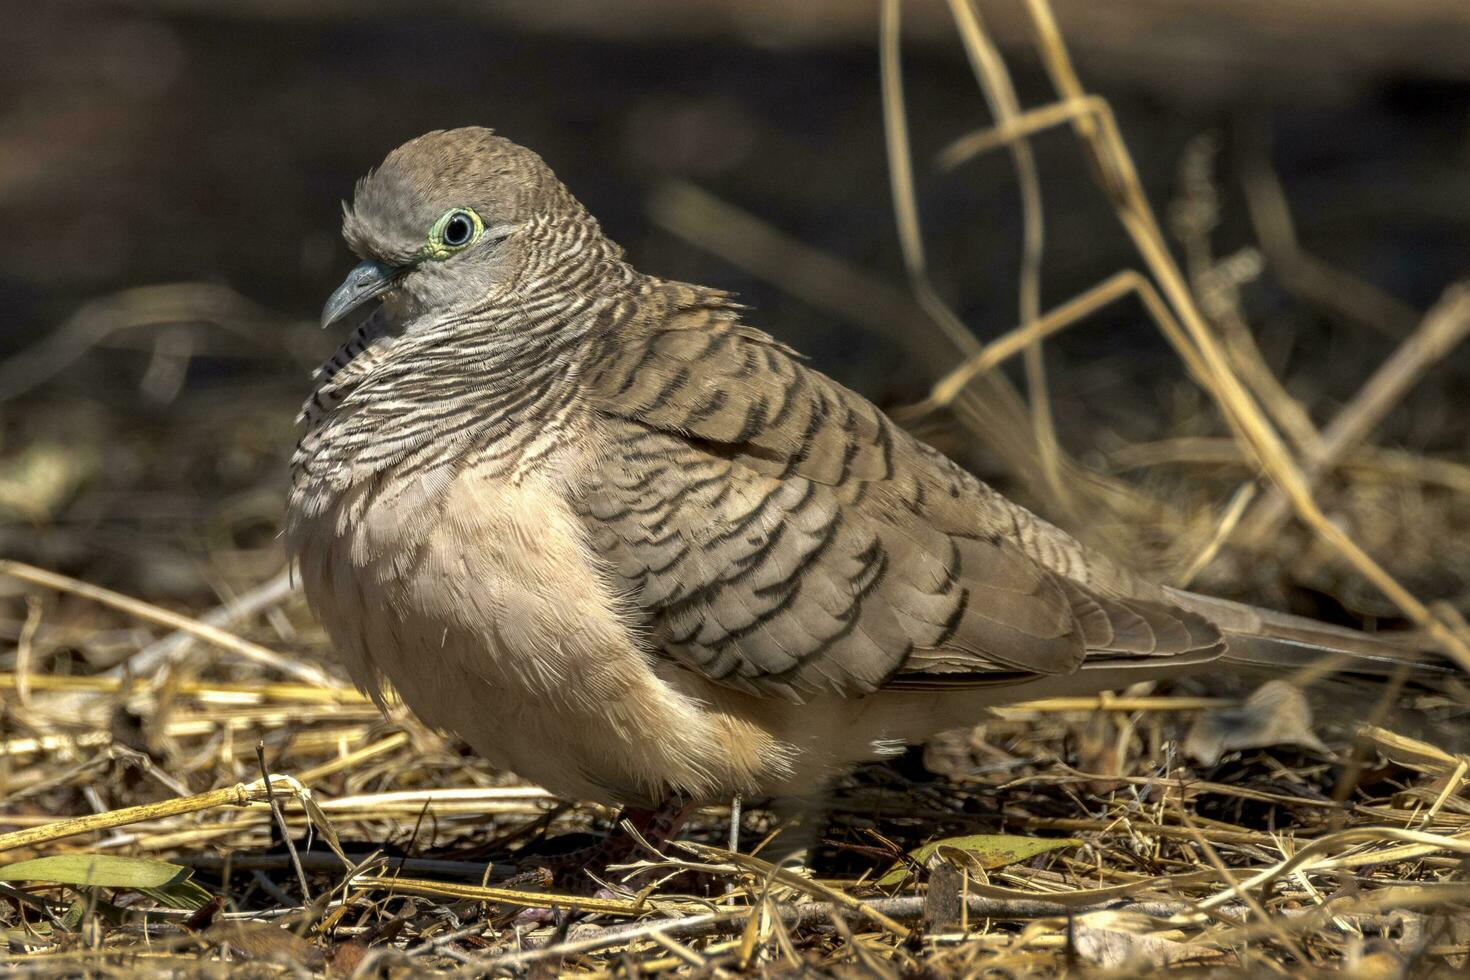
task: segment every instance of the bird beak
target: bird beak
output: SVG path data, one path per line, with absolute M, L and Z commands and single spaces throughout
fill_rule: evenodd
M 368 260 L 360 263 L 351 270 L 342 283 L 331 295 L 324 306 L 321 316 L 321 326 L 325 328 L 340 320 L 355 309 L 395 287 L 404 270 L 391 267 L 375 261 Z

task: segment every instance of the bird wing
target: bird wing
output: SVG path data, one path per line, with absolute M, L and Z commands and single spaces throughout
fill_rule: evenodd
M 585 380 L 609 443 L 578 497 L 591 540 L 618 582 L 643 611 L 652 647 L 715 680 L 757 693 L 794 699 L 825 689 L 853 695 L 883 688 L 995 684 L 1075 671 L 1089 660 L 1218 655 L 1221 637 L 1206 620 L 1155 597 L 1130 596 L 1127 573 L 1094 561 L 1075 540 L 1005 500 L 940 454 L 901 431 L 871 403 L 803 364 L 789 348 L 738 321 L 738 311 L 722 293 L 664 284 L 644 305 L 645 317 L 609 337 Z

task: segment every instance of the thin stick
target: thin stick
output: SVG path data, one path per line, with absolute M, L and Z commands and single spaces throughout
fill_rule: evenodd
M 231 627 L 285 601 L 295 590 L 295 584 L 289 567 L 260 585 L 199 617 L 196 621 L 202 624 L 223 629 Z M 122 662 L 103 672 L 102 676 L 120 677 L 129 672 L 135 675 L 150 675 L 163 663 L 176 659 L 186 652 L 197 637 L 187 631 L 180 631 L 156 641 Z
M 1215 529 L 1205 547 L 1200 550 L 1174 583 L 1179 588 L 1184 589 L 1189 587 L 1197 576 L 1211 563 L 1234 531 L 1259 491 L 1259 483 L 1247 482 L 1239 486 L 1216 524 Z
M 313 785 L 328 776 L 353 767 L 366 760 L 395 750 L 411 741 L 408 734 L 403 732 L 397 732 L 376 742 L 309 769 L 300 771 L 297 777 L 304 784 Z
M 1337 464 L 1337 469 L 1355 470 L 1365 475 L 1435 485 L 1456 492 L 1470 494 L 1470 466 L 1437 457 L 1421 457 L 1404 451 L 1361 444 Z M 1127 445 L 1112 451 L 1108 459 L 1115 468 L 1122 470 L 1172 464 L 1242 467 L 1248 464 L 1239 444 L 1232 439 L 1211 437 L 1177 437 Z
M 282 837 L 283 842 L 292 860 L 302 892 L 303 904 L 310 904 L 311 898 L 305 874 L 282 810 L 276 798 L 266 763 L 264 752 L 264 740 L 258 740 L 256 746 L 256 756 L 261 774 L 261 779 L 265 785 L 268 803 Z
M 238 703 L 289 702 L 342 705 L 365 705 L 371 703 L 367 697 L 354 689 L 342 687 L 326 687 L 310 684 L 207 681 L 181 681 L 172 686 L 173 693 L 201 696 L 225 696 Z M 38 674 L 27 677 L 28 687 L 34 691 L 55 691 L 100 694 L 118 693 L 129 683 L 125 678 L 96 675 L 82 676 L 54 674 Z M 20 681 L 16 673 L 0 673 L 0 690 L 17 687 Z
M 673 903 L 657 900 L 645 902 L 495 887 L 384 876 L 358 875 L 352 882 L 355 887 L 390 889 L 396 893 L 484 902 L 493 902 L 529 908 L 557 907 L 613 915 L 635 916 L 663 908 L 688 906 L 692 903 Z
M 27 614 L 17 641 L 14 680 L 14 685 L 18 703 L 24 707 L 29 707 L 32 687 L 30 669 L 34 638 L 40 624 L 42 609 L 40 600 L 34 596 L 27 596 L 26 600 Z
M 1023 219 L 1023 246 L 1019 285 L 1019 321 L 1023 326 L 1035 322 L 1040 314 L 1041 269 L 1044 249 L 1044 220 L 1040 182 L 1031 146 L 1024 136 L 1008 143 L 1021 195 Z M 950 8 L 978 83 L 999 126 L 1007 124 L 1020 115 L 1019 103 L 1004 62 L 986 33 L 973 0 L 950 0 Z M 1042 343 L 1039 334 L 1025 348 L 1025 369 L 1035 439 L 1042 466 L 1052 492 L 1064 510 L 1070 508 L 1070 494 L 1060 477 L 1056 432 L 1048 392 Z
M 1470 335 L 1470 284 L 1462 283 L 1450 286 L 1412 334 L 1405 339 L 1323 431 L 1319 449 L 1305 462 L 1303 473 L 1311 486 L 1352 451 L 1409 392 L 1422 374 Z M 1250 548 L 1275 537 L 1290 514 L 1290 505 L 1281 490 L 1274 488 L 1240 529 L 1241 542 Z
M 910 930 L 863 902 L 820 882 L 803 877 L 788 870 L 755 857 L 692 842 L 676 842 L 677 846 L 685 849 L 708 861 L 726 861 L 764 876 L 769 876 L 784 885 L 838 904 L 864 915 L 900 938 L 908 938 Z
M 1323 513 L 1313 497 L 1310 484 L 1263 413 L 1229 367 L 1228 359 L 1197 309 L 1183 277 L 1168 249 L 1110 109 L 1104 105 L 1096 117 L 1079 117 L 1072 123 L 1096 160 L 1104 188 L 1113 198 L 1118 218 L 1134 242 L 1209 369 L 1205 385 L 1233 428 L 1293 506 L 1301 520 L 1431 636 L 1465 670 L 1470 673 L 1470 643 L 1424 605 Z M 1044 0 L 1026 0 L 1037 31 L 1042 59 L 1060 94 L 1067 99 L 1079 98 L 1083 91 Z
M 890 171 L 890 184 L 896 222 L 906 269 L 919 304 L 958 349 L 972 356 L 980 350 L 980 343 L 939 295 L 929 280 L 913 180 L 913 170 L 903 88 L 900 46 L 901 0 L 884 0 L 881 18 L 880 64 L 886 141 Z
M 1035 135 L 1049 129 L 1087 117 L 1097 115 L 1107 103 L 1100 97 L 1087 95 L 1077 99 L 1059 101 L 1022 113 L 1005 123 L 970 133 L 953 142 L 938 155 L 938 164 L 945 169 L 952 169 L 979 155 L 1022 138 Z
M 1065 329 L 1120 298 L 1132 294 L 1137 295 L 1160 329 L 1193 374 L 1203 376 L 1207 371 L 1197 352 L 1150 282 L 1135 270 L 1121 270 L 1029 324 L 1021 325 L 1001 336 L 936 382 L 928 398 L 905 411 L 918 417 L 948 406 L 975 380 L 1027 347 L 1035 339 Z
M 1239 699 L 1216 697 L 1129 697 L 1103 693 L 1093 697 L 1066 697 L 1043 699 L 989 709 L 1001 717 L 1023 714 L 1029 712 L 1081 712 L 1112 711 L 1128 713 L 1142 711 L 1192 711 L 1207 710 L 1238 705 Z
M 32 846 L 82 834 L 226 806 L 244 806 L 267 799 L 266 786 L 257 781 L 249 784 L 240 784 L 190 796 L 113 810 L 82 817 L 62 820 L 23 830 L 0 834 L 0 851 Z M 287 777 L 271 776 L 272 781 L 281 780 L 295 792 L 300 786 Z
M 178 614 L 149 603 L 88 583 L 13 560 L 0 560 L 0 573 L 42 587 L 78 595 L 140 619 L 183 632 L 254 662 L 297 678 L 308 683 L 329 688 L 341 686 L 324 672 L 314 667 L 297 663 L 282 655 L 204 622 Z

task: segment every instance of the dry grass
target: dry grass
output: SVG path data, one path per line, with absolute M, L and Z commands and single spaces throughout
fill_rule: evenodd
M 1470 806 L 1464 794 L 1470 759 L 1381 727 L 1318 726 L 1330 741 L 1318 750 L 1252 750 L 1207 768 L 1177 753 L 1184 723 L 1229 699 L 1146 695 L 1031 703 L 927 748 L 928 777 L 909 779 L 890 769 L 861 771 L 841 786 L 818 875 L 761 861 L 758 846 L 775 819 L 766 809 L 744 808 L 738 853 L 728 850 L 729 808 L 702 810 L 686 842 L 646 856 L 605 899 L 553 898 L 515 873 L 546 836 L 607 827 L 607 810 L 569 806 L 461 755 L 454 746 L 397 713 L 385 720 L 374 706 L 342 687 L 272 680 L 273 672 L 220 649 L 171 662 L 149 680 L 2 674 L 14 733 L 4 741 L 4 860 L 72 852 L 153 856 L 185 866 L 221 904 L 202 913 L 164 908 L 132 891 L 28 884 L 8 892 L 12 970 L 37 973 L 262 970 L 513 972 L 540 963 L 582 973 L 678 970 L 820 968 L 891 972 L 1066 972 L 1084 966 L 1168 965 L 1276 970 L 1282 962 L 1383 971 L 1458 967 L 1470 952 L 1470 886 L 1459 882 L 1470 843 Z M 919 842 L 981 831 L 1073 843 L 1009 865 L 963 847 L 884 885 L 877 880 Z M 571 912 L 567 929 L 515 930 L 516 911 L 553 902 Z M 257 746 L 263 744 L 287 835 L 281 835 L 261 775 Z M 100 814 L 58 820 L 54 803 L 81 798 L 95 802 Z M 311 627 L 294 597 L 281 608 L 309 638 Z M 1445 710 L 1448 702 L 1421 697 L 1421 708 Z M 87 915 L 69 928 L 67 914 L 80 904 Z
M 0 754 L 0 864 L 77 852 L 157 858 L 189 869 L 214 900 L 191 911 L 126 888 L 21 881 L 0 888 L 14 974 L 408 974 L 816 972 L 1003 976 L 1225 969 L 1258 975 L 1344 970 L 1372 977 L 1446 975 L 1470 964 L 1470 760 L 1452 736 L 1466 702 L 1457 683 L 1438 691 L 1324 682 L 1334 710 L 1313 725 L 1299 700 L 1238 702 L 1183 689 L 1033 703 L 926 747 L 923 767 L 871 767 L 844 781 L 811 866 L 768 864 L 760 846 L 780 819 L 760 802 L 701 810 L 685 840 L 621 870 L 603 898 L 549 897 L 530 867 L 552 837 L 607 829 L 610 811 L 560 802 L 484 765 L 398 711 L 381 711 L 317 667 L 325 643 L 282 574 L 210 611 L 181 612 L 16 562 L 0 562 L 8 634 Z M 1399 559 L 1403 540 L 1464 540 L 1470 465 L 1371 446 L 1373 428 L 1470 329 L 1470 292 L 1457 286 L 1405 333 L 1406 313 L 1298 249 L 1270 172 L 1255 173 L 1251 198 L 1264 258 L 1317 302 L 1367 296 L 1353 308 L 1402 336 L 1398 352 L 1320 429 L 1273 375 L 1240 308 L 1238 288 L 1260 270 L 1261 253 L 1213 256 L 1208 147 L 1189 160 L 1173 221 L 1187 261 L 1174 262 L 1105 101 L 1081 88 L 1044 0 L 1027 0 L 1038 50 L 1059 101 L 1023 111 L 977 9 L 966 0 L 949 4 L 996 127 L 957 141 L 941 158 L 947 167 L 1001 146 L 1013 154 L 1026 212 L 1017 328 L 982 345 L 928 280 L 901 86 L 899 0 L 884 2 L 882 60 L 895 208 L 914 298 L 898 294 L 691 187 L 671 187 L 650 203 L 660 224 L 861 325 L 893 332 L 940 377 L 927 400 L 900 414 L 912 426 L 956 425 L 1000 455 L 1024 484 L 1077 525 L 1114 527 L 1170 581 L 1252 584 L 1256 564 L 1289 565 L 1303 581 L 1329 568 L 1333 595 L 1371 590 L 1452 659 L 1470 664 L 1469 634 L 1453 603 L 1425 604 L 1375 554 Z M 1128 296 L 1137 298 L 1225 428 L 1113 448 L 1105 475 L 1068 458 L 1053 429 L 1041 341 Z M 1058 125 L 1072 128 L 1142 262 L 1049 312 L 1041 311 L 1042 200 L 1028 137 Z M 124 326 L 164 314 L 135 296 L 84 315 L 47 345 L 0 368 L 0 399 L 16 398 Z M 904 856 L 919 844 L 980 833 L 1009 835 L 1005 844 L 952 843 L 920 863 Z M 564 913 L 553 926 L 517 927 L 518 910 L 552 904 Z M 1029 395 L 1023 401 L 995 367 L 1023 354 Z M 40 459 L 31 490 L 71 481 L 65 465 Z M 46 511 L 13 488 L 0 503 L 44 525 Z M 213 317 L 249 317 L 229 295 L 206 294 Z M 65 649 L 109 668 L 69 673 Z M 1121 476 L 1145 468 L 1174 474 L 1142 486 Z M 1228 735 L 1221 752 L 1199 752 L 1211 731 Z M 1026 841 L 1066 842 L 1003 857 Z

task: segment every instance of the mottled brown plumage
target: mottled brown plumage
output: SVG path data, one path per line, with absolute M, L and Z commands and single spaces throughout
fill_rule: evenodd
M 459 733 L 495 761 L 564 794 L 647 804 L 675 792 L 699 798 L 815 790 L 837 768 L 979 716 L 986 705 L 1051 693 L 1083 692 L 1194 669 L 1221 658 L 1295 662 L 1303 650 L 1337 649 L 1390 658 L 1396 649 L 1372 638 L 1152 585 L 1004 498 L 744 320 L 744 310 L 723 292 L 639 275 L 535 154 L 480 129 L 432 133 L 398 149 L 360 185 L 344 230 L 364 262 L 328 305 L 327 320 L 380 295 L 386 302 L 322 371 L 293 468 L 290 535 L 308 594 L 357 682 L 376 692 L 385 679 L 428 721 Z

